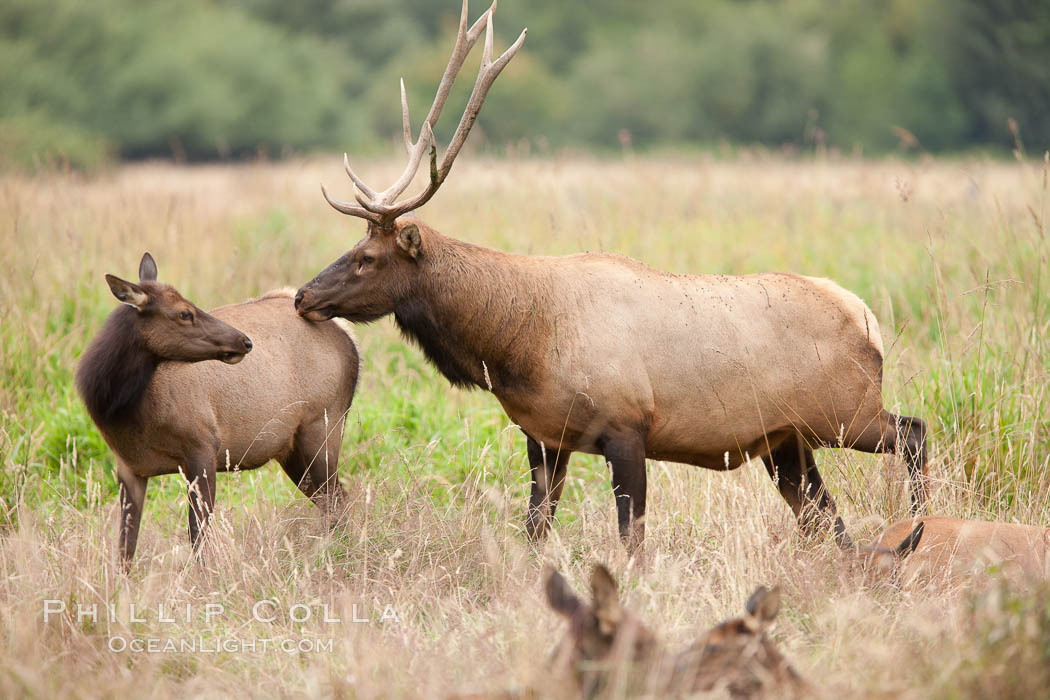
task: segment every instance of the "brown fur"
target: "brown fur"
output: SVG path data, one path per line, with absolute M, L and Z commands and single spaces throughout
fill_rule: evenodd
M 168 286 L 145 279 L 137 285 L 127 284 L 150 298 L 141 308 L 118 307 L 85 353 L 77 372 L 78 389 L 106 442 L 116 454 L 121 493 L 120 552 L 126 564 L 133 556 L 147 483 L 150 477 L 182 472 L 190 483 L 190 535 L 195 547 L 214 503 L 215 473 L 256 468 L 275 458 L 300 489 L 316 502 L 329 506 L 337 505 L 343 493 L 337 477 L 338 456 L 345 416 L 353 399 L 358 373 L 358 350 L 351 336 L 334 324 L 310 324 L 297 317 L 288 293 L 272 293 L 242 304 L 221 307 L 206 315 Z M 182 341 L 206 325 L 213 335 L 233 335 L 242 343 L 245 330 L 253 339 L 237 364 L 201 361 L 227 356 L 228 343 L 208 353 L 188 352 Z M 132 391 L 111 388 L 120 383 L 124 366 L 143 377 Z M 172 323 L 186 308 L 194 310 L 194 323 Z M 119 411 L 110 410 L 113 400 L 123 404 Z M 137 394 L 131 401 L 123 394 Z
M 534 485 L 528 524 L 530 535 L 541 536 L 554 512 L 568 455 L 574 451 L 603 454 L 611 464 L 621 533 L 635 543 L 644 529 L 646 458 L 669 460 L 720 470 L 735 468 L 750 458 L 761 457 L 804 527 L 834 518 L 835 508 L 816 469 L 811 449 L 821 446 L 844 446 L 867 451 L 901 451 L 908 458 L 916 510 L 925 502 L 925 424 L 919 419 L 894 417 L 881 407 L 882 343 L 875 317 L 857 297 L 829 281 L 786 274 L 740 275 L 670 275 L 623 256 L 589 253 L 560 257 L 530 257 L 493 251 L 449 239 L 416 219 L 405 217 L 390 232 L 371 225 L 364 240 L 299 290 L 295 302 L 300 314 L 316 321 L 338 316 L 362 323 L 393 313 L 401 328 L 453 384 L 491 389 L 528 438 Z M 849 544 L 840 520 L 835 522 L 841 543 Z
M 935 580 L 960 582 L 971 580 L 976 575 L 999 571 L 1008 578 L 1019 583 L 1033 583 L 1050 578 L 1050 530 L 1041 527 L 1011 523 L 962 519 L 940 516 L 929 516 L 921 518 L 925 533 L 914 554 L 901 564 L 900 573 L 902 580 Z M 884 546 L 897 540 L 913 526 L 914 520 L 908 519 L 892 523 L 881 535 L 878 544 Z
M 809 687 L 779 652 L 765 633 L 779 610 L 779 589 L 769 591 L 760 586 L 747 602 L 745 616 L 725 621 L 702 634 L 688 649 L 676 654 L 667 652 L 643 623 L 620 603 L 615 581 L 604 567 L 595 565 L 591 581 L 593 602 L 589 605 L 578 599 L 559 572 L 547 571 L 546 590 L 549 605 L 569 621 L 569 630 L 556 656 L 555 679 L 568 670 L 579 694 L 587 697 L 643 694 L 654 697 L 680 696 L 713 691 L 733 697 L 794 697 L 809 694 Z

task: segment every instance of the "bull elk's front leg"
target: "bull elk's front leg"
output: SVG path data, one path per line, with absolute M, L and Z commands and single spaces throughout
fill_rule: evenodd
M 529 538 L 535 541 L 543 538 L 551 524 L 564 486 L 566 467 L 571 452 L 564 449 L 546 449 L 531 437 L 527 436 L 527 452 L 531 470 L 531 493 L 526 524 L 526 531 Z
M 147 484 L 147 479 L 132 473 L 128 467 L 122 463 L 118 463 L 118 471 L 120 516 L 118 546 L 121 564 L 125 572 L 130 571 L 130 566 L 136 547 Z
M 612 471 L 612 484 L 617 507 L 618 523 L 620 536 L 629 552 L 633 552 L 643 541 L 645 529 L 646 471 L 645 438 L 641 435 L 628 435 L 604 438 L 601 442 L 602 452 Z

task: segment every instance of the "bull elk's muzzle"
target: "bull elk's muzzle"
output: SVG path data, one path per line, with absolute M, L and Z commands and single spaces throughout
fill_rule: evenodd
M 335 311 L 331 306 L 327 307 L 318 307 L 316 295 L 309 289 L 307 285 L 297 291 L 294 299 L 294 303 L 297 313 L 302 317 L 308 320 L 318 322 L 330 320 L 335 315 Z

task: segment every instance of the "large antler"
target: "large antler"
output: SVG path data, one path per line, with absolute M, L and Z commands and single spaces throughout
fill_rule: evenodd
M 446 178 L 477 117 L 489 89 L 496 78 L 522 45 L 527 32 L 527 28 L 510 47 L 493 62 L 492 20 L 496 2 L 468 29 L 468 0 L 464 0 L 455 45 L 452 55 L 440 81 L 434 101 L 422 126 L 418 140 L 413 143 L 407 98 L 403 78 L 401 84 L 403 135 L 409 158 L 405 170 L 389 188 L 377 193 L 361 180 L 350 166 L 348 158 L 344 153 L 344 168 L 355 186 L 355 198 L 360 206 L 331 199 L 322 184 L 322 191 L 329 204 L 340 212 L 368 220 L 386 228 L 400 215 L 423 205 L 431 198 Z M 459 71 L 481 33 L 485 29 L 485 45 L 477 79 L 459 124 L 439 166 L 433 131 Z M 412 181 L 428 148 L 430 163 L 430 177 L 428 186 L 415 196 L 400 202 L 396 201 Z

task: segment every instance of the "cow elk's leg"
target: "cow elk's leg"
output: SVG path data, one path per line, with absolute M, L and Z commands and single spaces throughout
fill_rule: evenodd
M 851 545 L 842 519 L 836 515 L 837 509 L 817 469 L 813 452 L 800 437 L 795 436 L 787 439 L 762 458 L 767 471 L 778 487 L 781 494 L 795 513 L 803 533 L 810 537 L 823 526 L 832 523 L 836 540 L 843 548 Z
M 603 454 L 611 469 L 613 491 L 616 499 L 619 533 L 629 552 L 633 552 L 643 542 L 645 527 L 646 468 L 644 436 L 612 437 L 604 440 L 602 446 Z
M 122 464 L 118 464 L 118 471 L 120 515 L 118 548 L 122 566 L 125 572 L 129 571 L 136 548 L 147 484 L 147 479 L 133 474 Z
M 189 504 L 188 513 L 189 535 L 194 551 L 199 551 L 204 533 L 213 510 L 215 498 L 216 464 L 216 457 L 214 453 L 209 455 L 197 455 L 189 459 L 184 472 L 188 482 L 188 496 Z
M 911 488 L 911 504 L 913 514 L 918 515 L 924 512 L 928 496 L 927 473 L 927 424 L 921 419 L 916 417 L 898 416 L 883 410 L 880 415 L 879 420 L 848 446 L 857 450 L 870 453 L 891 453 L 899 455 L 905 460 L 908 469 Z
M 562 449 L 546 449 L 531 437 L 527 436 L 527 450 L 531 471 L 531 493 L 526 524 L 526 531 L 529 538 L 534 541 L 542 539 L 546 534 L 553 521 L 554 514 L 564 486 L 567 462 L 572 452 Z
M 341 444 L 342 426 L 333 422 L 330 414 L 328 426 L 322 419 L 301 428 L 290 456 L 281 462 L 283 469 L 304 495 L 320 508 L 331 514 L 339 515 L 349 499 L 338 478 L 339 451 Z M 336 415 L 336 420 L 342 419 Z

